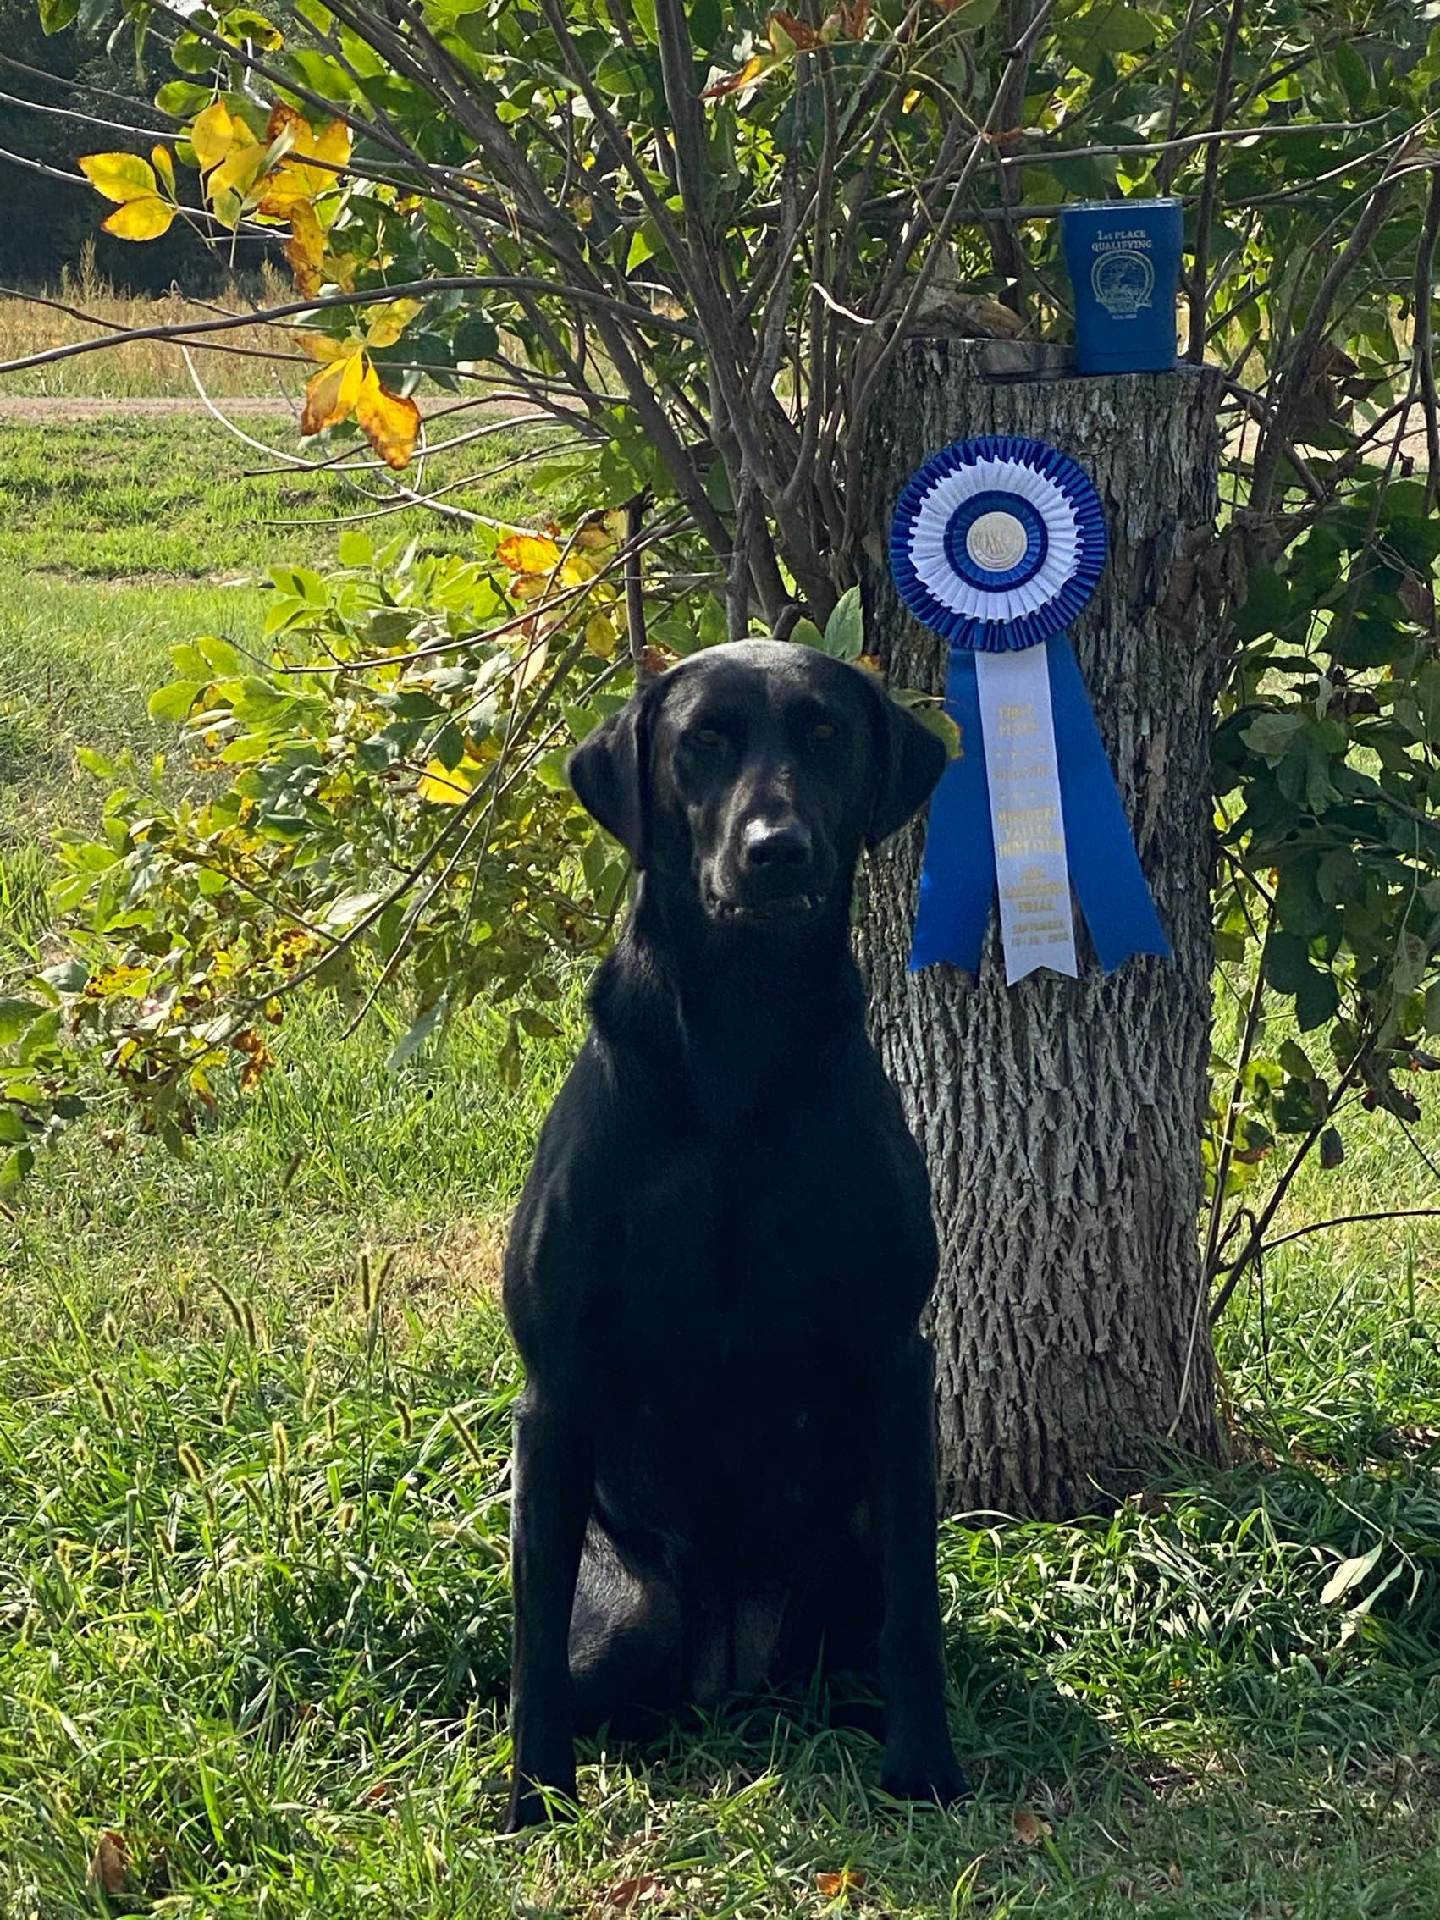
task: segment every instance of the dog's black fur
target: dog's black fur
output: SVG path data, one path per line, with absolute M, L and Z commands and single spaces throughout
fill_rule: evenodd
M 935 1560 L 931 1359 L 917 1325 L 937 1268 L 925 1167 L 865 1034 L 863 993 L 848 945 L 849 902 L 857 855 L 907 821 L 943 771 L 944 748 L 867 674 L 802 646 L 748 641 L 696 655 L 645 689 L 576 751 L 570 769 L 580 800 L 629 849 L 640 878 L 630 922 L 592 989 L 592 1029 L 544 1129 L 506 1255 L 505 1309 L 528 1375 L 514 1425 L 513 1829 L 545 1818 L 545 1789 L 574 1795 L 574 1731 L 831 1669 L 875 1670 L 885 1707 L 885 1786 L 896 1795 L 950 1801 L 965 1790 L 947 1729 Z

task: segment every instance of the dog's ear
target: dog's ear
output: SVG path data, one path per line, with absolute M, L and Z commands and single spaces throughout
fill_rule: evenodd
M 573 789 L 587 811 L 625 847 L 637 869 L 645 865 L 645 828 L 649 807 L 649 688 L 634 695 L 623 708 L 591 732 L 569 757 L 568 772 Z
M 863 673 L 870 686 L 875 717 L 875 775 L 871 811 L 865 835 L 868 846 L 876 846 L 900 828 L 928 798 L 946 768 L 947 756 L 943 741 L 890 696 L 872 674 Z

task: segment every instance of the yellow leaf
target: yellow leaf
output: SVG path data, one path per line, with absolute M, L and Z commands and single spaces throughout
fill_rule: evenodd
M 724 77 L 702 91 L 701 98 L 719 98 L 743 89 L 755 83 L 776 63 L 774 55 L 757 55 L 752 56 L 739 71 Z
M 555 567 L 560 558 L 560 549 L 554 540 L 524 533 L 511 533 L 502 538 L 496 547 L 496 556 L 501 564 L 516 573 L 547 573 Z
M 333 120 L 317 132 L 296 110 L 281 104 L 273 109 L 267 123 L 267 135 L 272 153 L 279 142 L 278 164 L 267 184 L 258 212 L 267 217 L 284 217 L 298 200 L 311 200 L 336 188 L 339 170 L 349 163 L 352 141 L 351 130 L 343 121 Z
M 197 117 L 190 129 L 189 137 L 202 173 L 207 173 L 219 164 L 234 149 L 244 147 L 260 147 L 256 137 L 244 121 L 231 113 L 223 100 L 217 100 Z
M 339 167 L 348 164 L 351 155 L 353 140 L 352 130 L 348 124 L 338 119 L 332 119 L 314 135 L 314 157 L 328 165 Z
M 355 416 L 375 452 L 393 469 L 400 470 L 409 464 L 421 426 L 421 416 L 417 405 L 412 399 L 394 394 L 383 386 L 374 368 L 367 363 L 365 375 L 354 403 Z
M 117 207 L 102 223 L 102 230 L 122 239 L 133 241 L 147 241 L 163 235 L 173 222 L 177 210 L 171 203 L 152 195 L 135 199 Z
M 602 659 L 609 659 L 615 652 L 618 636 L 614 623 L 607 615 L 598 613 L 591 616 L 585 627 L 585 640 L 590 651 Z
M 538 628 L 536 620 L 531 618 L 516 631 L 520 649 L 518 654 L 514 676 L 514 685 L 517 693 L 524 693 L 543 675 L 548 657 L 548 637 Z
M 306 399 L 300 423 L 301 435 L 310 436 L 349 417 L 353 413 L 365 379 L 364 355 L 357 349 L 352 349 L 345 357 L 336 359 L 311 378 L 306 387 Z
M 304 332 L 299 336 L 301 343 L 312 359 L 327 364 L 350 355 L 356 351 L 354 342 L 349 340 L 338 340 L 326 335 L 315 332 Z
M 155 173 L 149 162 L 139 155 L 114 152 L 79 157 L 78 165 L 89 181 L 105 198 L 122 205 L 140 198 L 155 196 L 159 190 Z
M 368 346 L 379 349 L 388 347 L 398 341 L 411 320 L 421 311 L 423 302 L 415 299 L 399 299 L 374 309 L 366 329 L 366 341 Z
M 227 153 L 205 176 L 205 193 L 215 211 L 220 212 L 219 203 L 232 194 L 243 200 L 262 171 L 264 160 L 264 149 L 257 144 L 248 145 L 240 144 Z
M 257 212 L 265 218 L 287 218 L 296 204 L 312 202 L 316 189 L 304 175 L 304 170 L 282 164 L 266 181 L 263 193 L 258 203 Z
M 318 292 L 323 280 L 324 234 L 310 202 L 298 202 L 291 212 L 291 233 L 284 250 L 299 292 L 308 296 Z
M 417 785 L 418 797 L 433 804 L 452 806 L 459 805 L 468 797 L 483 769 L 466 755 L 454 769 L 447 769 L 439 759 L 432 759 L 427 765 Z
M 152 163 L 158 175 L 162 179 L 169 194 L 173 197 L 176 191 L 176 181 L 173 159 L 168 149 L 157 143 L 152 149 L 151 157 Z

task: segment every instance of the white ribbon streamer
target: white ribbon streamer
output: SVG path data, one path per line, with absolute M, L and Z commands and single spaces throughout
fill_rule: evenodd
M 1043 966 L 1076 978 L 1073 908 L 1067 862 L 1046 647 L 1039 645 L 1009 652 L 978 652 L 974 655 L 996 863 L 1002 940 L 1008 986 Z

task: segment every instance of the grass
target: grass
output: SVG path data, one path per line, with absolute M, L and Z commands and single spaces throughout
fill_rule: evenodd
M 521 1845 L 495 1834 L 507 1748 L 501 1697 L 507 1632 L 505 1426 L 517 1379 L 493 1291 L 503 1220 L 575 1036 L 532 1048 L 518 1092 L 501 1089 L 498 1021 L 475 1014 L 437 1051 L 388 1074 L 385 1021 L 342 1046 L 333 1010 L 315 1004 L 282 1031 L 282 1066 L 178 1160 L 120 1127 L 65 1136 L 0 1227 L 0 1917 L 39 1920 L 109 1912 L 193 1916 L 530 1915 L 1026 1917 L 1153 1915 L 1163 1920 L 1431 1920 L 1440 1897 L 1440 1386 L 1434 1222 L 1350 1227 L 1290 1243 L 1224 1323 L 1221 1350 L 1237 1433 L 1233 1465 L 1218 1474 L 1177 1467 L 1113 1515 L 1062 1526 L 984 1519 L 945 1527 L 941 1561 L 956 1732 L 980 1791 L 956 1816 L 884 1803 L 875 1745 L 798 1704 L 744 1703 L 641 1750 L 587 1748 L 576 1823 Z M 71 759 L 76 742 L 165 744 L 142 710 L 172 642 L 199 628 L 254 632 L 268 559 L 326 560 L 331 535 L 255 525 L 277 483 L 244 480 L 245 454 L 193 421 L 8 429 L 0 577 L 7 671 L 0 685 L 0 913 L 15 945 L 44 938 L 44 831 L 95 806 Z M 1376 1117 L 1355 1113 L 1340 1170 L 1305 1175 L 1290 1220 L 1369 1210 L 1417 1187 L 1413 1161 Z

